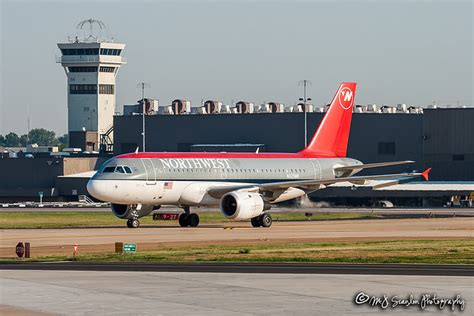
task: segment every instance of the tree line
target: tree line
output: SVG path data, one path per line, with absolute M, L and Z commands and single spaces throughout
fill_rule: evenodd
M 33 144 L 35 143 L 41 146 L 58 146 L 63 148 L 68 146 L 68 134 L 56 137 L 55 131 L 51 131 L 41 128 L 37 128 L 29 131 L 29 133 L 20 136 L 13 132 L 11 132 L 5 135 L 0 135 L 0 146 L 5 147 L 26 147 L 27 144 Z

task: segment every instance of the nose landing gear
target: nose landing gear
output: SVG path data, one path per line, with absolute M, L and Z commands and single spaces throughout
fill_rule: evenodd
M 138 228 L 140 225 L 140 223 L 138 219 L 136 218 L 132 218 L 128 219 L 127 223 L 127 227 L 130 228 Z
M 127 227 L 130 228 L 138 228 L 140 225 L 140 223 L 138 219 L 139 217 L 139 211 L 141 210 L 142 206 L 143 205 L 139 204 L 135 207 L 132 207 L 131 212 L 131 219 L 130 217 L 127 221 Z

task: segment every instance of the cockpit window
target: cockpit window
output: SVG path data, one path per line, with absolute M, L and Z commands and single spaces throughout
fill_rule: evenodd
M 115 172 L 118 173 L 125 173 L 125 171 L 123 167 L 122 166 L 118 166 L 115 168 Z
M 118 165 L 120 166 L 109 166 L 105 167 L 102 171 L 102 173 L 116 173 L 127 174 L 131 174 L 133 173 L 132 169 L 128 166 L 122 166 Z
M 115 171 L 115 166 L 108 166 L 110 167 L 106 167 L 103 169 L 103 173 L 111 173 Z

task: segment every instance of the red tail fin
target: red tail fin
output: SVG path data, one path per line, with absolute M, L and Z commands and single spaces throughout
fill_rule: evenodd
M 304 155 L 323 157 L 345 157 L 346 155 L 352 115 L 356 88 L 357 83 L 343 82 L 340 86 L 331 103 L 329 108 L 311 141 L 305 149 L 299 152 Z

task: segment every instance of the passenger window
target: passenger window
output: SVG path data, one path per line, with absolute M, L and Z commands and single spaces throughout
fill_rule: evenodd
M 103 169 L 103 173 L 111 173 L 115 171 L 115 166 L 108 166 L 110 167 L 106 167 Z
M 125 173 L 125 172 L 122 166 L 118 166 L 115 168 L 115 172 L 118 173 Z
M 124 166 L 124 169 L 127 174 L 132 174 L 132 171 L 130 167 L 126 166 Z

